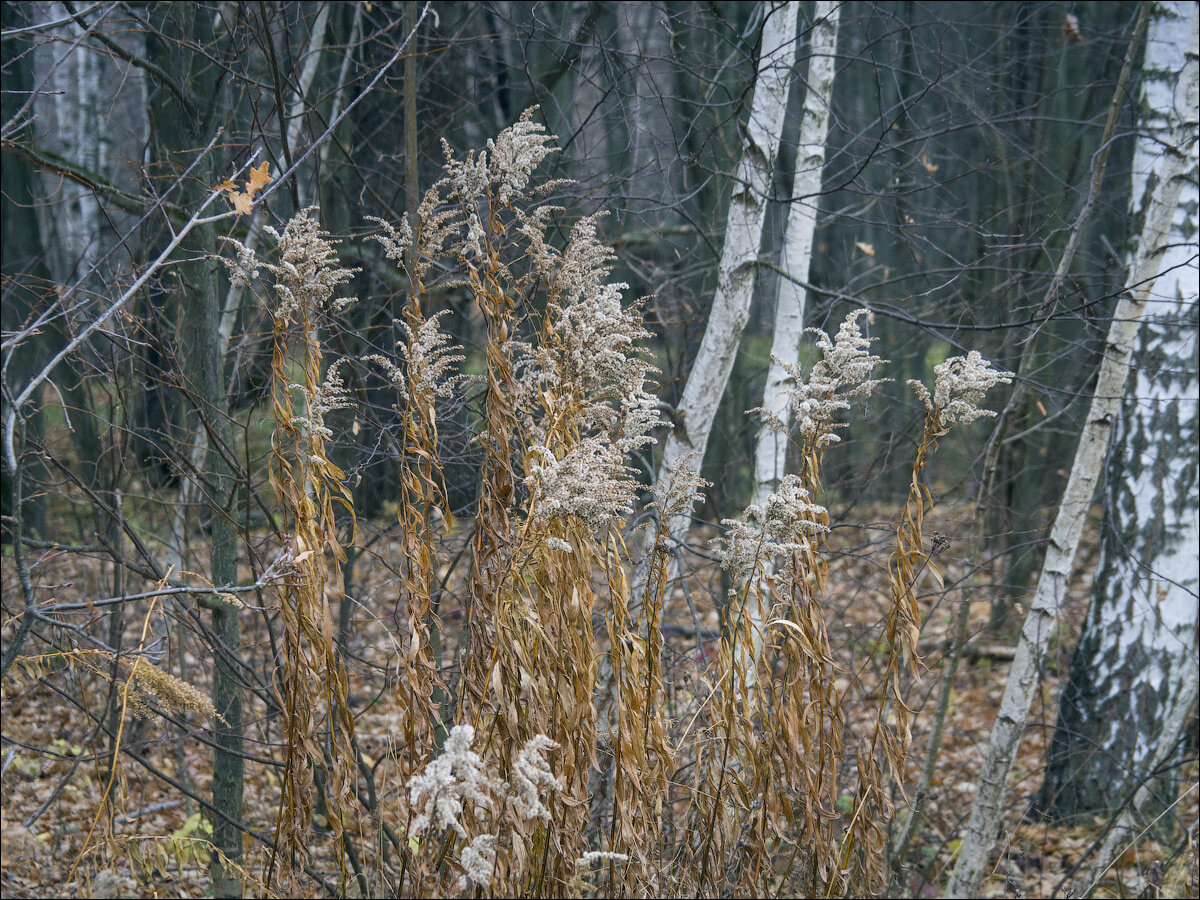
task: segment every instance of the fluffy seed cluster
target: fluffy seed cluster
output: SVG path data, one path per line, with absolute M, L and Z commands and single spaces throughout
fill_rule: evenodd
M 451 311 L 445 310 L 424 320 L 414 329 L 406 322 L 400 323 L 407 340 L 396 343 L 405 365 L 397 366 L 380 354 L 366 355 L 363 359 L 378 363 L 398 389 L 406 402 L 420 404 L 426 408 L 431 407 L 436 398 L 445 398 L 452 395 L 456 386 L 468 377 L 453 373 L 454 365 L 466 358 L 457 352 L 462 348 L 452 342 L 451 336 L 440 328 L 440 319 Z
M 487 233 L 483 218 L 495 211 L 491 206 L 506 207 L 524 198 L 531 174 L 548 154 L 553 153 L 553 136 L 547 134 L 543 126 L 531 119 L 537 107 L 524 111 L 519 121 L 488 141 L 485 151 L 470 151 L 464 159 L 457 158 L 447 142 L 442 142 L 446 160 L 444 167 L 448 177 L 437 187 L 448 187 L 451 195 L 467 213 L 461 224 L 466 232 L 458 248 L 464 257 L 478 259 L 484 256 L 484 244 Z
M 495 199 L 503 206 L 523 196 L 531 173 L 553 149 L 550 145 L 554 139 L 541 124 L 532 120 L 536 107 L 526 110 L 515 124 L 488 141 L 486 151 L 470 151 L 465 159 L 457 159 L 448 144 L 443 141 L 448 178 L 456 196 L 466 204 L 471 204 L 487 196 L 494 186 L 496 190 Z
M 996 416 L 995 412 L 978 407 L 986 392 L 997 383 L 1009 384 L 1013 373 L 996 369 L 976 351 L 972 350 L 964 357 L 952 357 L 935 367 L 935 384 L 932 396 L 921 382 L 913 380 L 907 382 L 924 404 L 928 413 L 936 417 L 944 429 L 959 424 L 966 424 L 984 416 Z
M 335 289 L 349 281 L 358 270 L 344 268 L 338 265 L 334 241 L 322 230 L 313 215 L 316 207 L 309 207 L 296 214 L 286 225 L 282 234 L 269 225 L 263 230 L 275 238 L 278 248 L 278 263 L 258 258 L 253 249 L 231 238 L 223 238 L 236 249 L 236 260 L 221 258 L 234 285 L 247 285 L 259 275 L 259 269 L 264 268 L 275 277 L 277 302 L 272 314 L 280 325 L 287 325 L 301 312 L 336 312 L 353 302 L 350 298 L 332 299 Z
M 632 473 L 624 461 L 624 453 L 601 437 L 589 437 L 581 440 L 559 458 L 545 446 L 539 445 L 532 448 L 533 458 L 525 482 L 532 495 L 531 511 L 534 518 L 548 521 L 559 517 L 572 516 L 581 519 L 595 534 L 603 531 L 613 519 L 631 514 L 634 495 Z
M 380 225 L 384 233 L 375 237 L 384 247 L 386 257 L 402 268 L 408 263 L 406 257 L 414 239 L 413 229 L 407 220 L 401 220 L 399 229 L 395 228 L 392 224 L 378 217 L 367 217 L 367 219 Z
M 841 426 L 831 421 L 839 411 L 850 408 L 850 400 L 866 396 L 886 379 L 870 379 L 872 370 L 884 360 L 870 353 L 871 340 L 863 336 L 858 320 L 868 312 L 864 308 L 848 313 L 833 340 L 822 329 L 810 328 L 805 330 L 815 336 L 815 343 L 823 354 L 806 380 L 799 365 L 776 359 L 788 373 L 795 386 L 784 390 L 795 428 L 805 440 L 818 449 L 840 440 L 833 430 Z M 758 409 L 768 425 L 784 431 L 787 426 L 779 417 L 768 410 Z
M 727 519 L 722 522 L 728 532 L 716 541 L 721 548 L 722 566 L 737 578 L 745 577 L 762 561 L 802 550 L 809 545 L 813 536 L 828 531 L 825 507 L 811 503 L 809 493 L 797 475 L 787 475 L 782 481 L 779 488 L 761 504 L 751 504 L 738 520 Z
M 142 659 L 132 666 L 130 679 L 133 689 L 129 694 L 129 709 L 136 718 L 147 718 L 155 714 L 148 701 L 153 701 L 168 711 L 178 715 L 190 710 L 208 719 L 220 719 L 210 698 L 195 687 Z
M 586 866 L 598 861 L 628 862 L 630 857 L 626 854 L 610 851 L 588 851 L 576 859 L 575 866 Z
M 241 286 L 247 286 L 259 276 L 259 261 L 254 250 L 231 238 L 222 238 L 236 248 L 236 260 L 230 260 L 219 256 L 220 261 L 225 265 L 229 272 L 231 284 L 236 287 Z
M 463 377 L 451 374 L 454 365 L 464 360 L 464 356 L 453 351 L 461 349 L 451 343 L 451 336 L 440 329 L 440 319 L 451 311 L 445 310 L 427 318 L 414 330 L 406 323 L 401 323 L 407 337 L 407 342 L 398 345 L 410 373 L 410 383 L 414 401 L 429 403 L 436 397 L 448 397 Z
M 459 725 L 451 729 L 441 756 L 428 763 L 424 771 L 410 778 L 406 785 L 410 804 L 421 811 L 410 824 L 409 834 L 415 837 L 430 827 L 451 829 L 465 842 L 468 838 L 467 830 L 460 821 L 466 801 L 493 811 L 499 807 L 498 798 L 507 797 L 512 809 L 521 820 L 550 819 L 550 813 L 542 799 L 541 789 L 562 790 L 563 780 L 554 776 L 542 754 L 560 746 L 544 735 L 537 735 L 528 741 L 513 760 L 514 784 L 496 781 L 486 773 L 483 758 L 471 749 L 475 734 L 473 726 Z M 460 890 L 473 884 L 485 889 L 490 885 L 496 862 L 496 837 L 492 834 L 478 834 L 461 850 L 460 863 L 463 873 L 458 882 Z
M 292 383 L 288 385 L 289 391 L 302 395 L 304 399 L 304 413 L 291 419 L 292 425 L 298 429 L 304 437 L 310 440 L 314 437 L 328 439 L 332 437 L 332 432 L 325 424 L 325 417 L 329 412 L 352 405 L 339 370 L 344 360 L 339 360 L 330 366 L 322 383 L 311 389 L 303 384 Z
M 458 879 L 459 890 L 465 890 L 472 884 L 482 888 L 489 888 L 495 866 L 495 850 L 496 836 L 489 834 L 482 834 L 475 837 L 461 852 L 460 863 L 464 873 Z
M 308 208 L 296 214 L 286 225 L 282 234 L 269 225 L 263 229 L 277 240 L 280 261 L 272 264 L 264 260 L 259 263 L 275 276 L 278 303 L 274 311 L 275 318 L 286 325 L 301 311 L 337 312 L 353 301 L 347 298 L 333 299 L 334 292 L 359 270 L 342 268 L 337 261 L 335 242 L 322 230 L 313 215 L 314 209 Z
M 693 451 L 681 455 L 668 465 L 663 487 L 659 496 L 650 506 L 659 512 L 660 519 L 665 522 L 688 512 L 704 500 L 704 490 L 712 484 L 701 477 L 696 467 L 700 453 Z
M 429 827 L 450 828 L 465 840 L 468 833 L 459 820 L 464 808 L 464 801 L 470 801 L 482 807 L 493 808 L 491 792 L 498 787 L 485 771 L 482 758 L 470 748 L 474 739 L 474 727 L 467 725 L 460 725 L 453 728 L 447 738 L 442 755 L 429 763 L 423 772 L 411 777 L 406 785 L 411 806 L 423 809 L 413 820 L 408 832 L 415 837 Z
M 537 735 L 525 744 L 513 762 L 512 806 L 523 820 L 538 818 L 550 821 L 550 811 L 541 800 L 540 789 L 562 790 L 565 783 L 563 779 L 554 776 L 547 762 L 540 754 L 545 751 L 557 749 L 559 745 L 544 735 Z
M 540 240 L 531 243 L 544 249 L 534 256 L 539 276 L 549 283 L 549 318 L 545 340 L 536 348 L 525 346 L 519 363 L 524 393 L 534 398 L 553 392 L 569 410 L 580 439 L 556 454 L 545 442 L 538 444 L 526 484 L 533 496 L 532 515 L 547 519 L 569 514 L 581 518 L 595 531 L 602 530 L 613 518 L 629 514 L 638 489 L 634 471 L 626 464 L 627 456 L 651 443 L 651 431 L 662 423 L 657 402 L 646 387 L 654 367 L 640 355 L 638 344 L 650 335 L 643 325 L 640 304 L 622 305 L 623 284 L 608 282 L 613 260 L 612 249 L 598 240 L 595 217 L 578 221 L 562 254 L 556 254 Z M 523 220 L 523 228 L 540 235 L 547 220 L 537 214 Z M 527 422 L 530 434 L 544 438 L 551 415 L 544 420 Z

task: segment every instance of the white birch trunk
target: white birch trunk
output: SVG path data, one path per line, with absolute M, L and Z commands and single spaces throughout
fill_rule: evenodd
M 1066 488 L 1051 534 L 1043 566 L 1024 626 L 986 754 L 961 851 L 944 896 L 976 897 L 986 875 L 989 856 L 1000 826 L 1004 789 L 1038 681 L 1043 654 L 1057 628 L 1060 606 L 1073 565 L 1085 519 L 1105 457 L 1113 423 L 1120 410 L 1137 331 L 1172 239 L 1172 226 L 1196 141 L 1197 77 L 1197 4 L 1177 4 L 1187 10 L 1190 21 L 1186 32 L 1178 21 L 1158 19 L 1148 32 L 1148 69 L 1181 72 L 1173 90 L 1148 95 L 1148 101 L 1164 104 L 1156 112 L 1170 123 L 1170 131 L 1162 135 L 1167 147 L 1149 138 L 1140 139 L 1134 155 L 1135 203 L 1139 179 L 1150 191 L 1142 234 L 1126 280 L 1126 290 L 1115 311 L 1094 396 Z M 1162 64 L 1170 47 L 1172 65 Z M 1184 59 L 1184 47 L 1191 47 L 1191 55 Z
M 816 0 L 807 85 L 798 142 L 791 204 L 787 219 L 781 267 L 799 282 L 808 282 L 817 219 L 835 71 L 840 5 L 836 0 Z M 794 281 L 780 279 L 770 359 L 762 406 L 787 427 L 791 414 L 783 389 L 789 377 L 782 363 L 796 363 L 802 348 L 806 298 L 805 289 Z M 777 489 L 786 471 L 787 432 L 763 425 L 757 434 L 754 503 L 761 504 Z M 759 589 L 748 597 L 753 645 L 743 667 L 749 686 L 755 681 L 756 663 L 762 651 L 765 610 L 772 573 L 770 561 L 765 562 Z
M 730 376 L 741 335 L 749 316 L 769 190 L 785 116 L 791 71 L 796 61 L 796 32 L 799 3 L 790 0 L 785 4 L 770 3 L 764 25 L 751 109 L 727 219 L 722 255 L 718 266 L 716 290 L 706 328 L 677 409 L 676 426 L 667 439 L 655 482 L 661 486 L 666 474 L 681 457 L 694 453 L 693 466 L 699 469 L 719 404 Z M 631 613 L 636 621 L 640 614 L 647 567 L 639 565 L 632 584 Z M 668 522 L 671 540 L 681 541 L 690 524 L 690 510 Z
M 1193 657 L 1184 660 L 1185 676 L 1178 692 L 1174 698 L 1164 722 L 1160 739 L 1156 749 L 1146 768 L 1152 770 L 1165 763 L 1177 747 L 1182 735 L 1183 729 L 1195 708 L 1200 690 L 1200 668 Z M 1143 810 L 1148 804 L 1153 794 L 1151 785 L 1143 783 L 1136 791 L 1130 805 L 1120 816 L 1096 855 L 1089 872 L 1084 889 L 1073 892 L 1071 896 L 1091 896 L 1092 890 L 1118 855 L 1118 845 L 1130 838 Z
M 36 138 L 39 146 L 48 149 L 94 175 L 110 176 L 106 164 L 107 122 L 100 119 L 98 111 L 114 101 L 113 92 L 102 90 L 101 80 L 115 73 L 105 71 L 102 55 L 88 45 L 83 28 L 69 19 L 62 27 L 64 43 L 48 42 L 35 50 L 35 69 L 39 83 L 45 76 L 44 94 L 36 100 Z M 51 274 L 59 284 L 70 284 L 89 271 L 99 255 L 101 212 L 97 197 L 85 187 L 63 178 L 60 174 L 47 171 L 42 174 L 48 204 L 38 208 L 40 228 Z M 42 21 L 65 19 L 68 13 L 61 3 L 35 4 Z M 63 46 L 71 48 L 64 55 Z
M 1092 601 L 1062 701 L 1046 777 L 1035 807 L 1053 820 L 1109 811 L 1151 772 L 1162 741 L 1157 737 L 1172 702 L 1196 675 L 1189 671 L 1196 653 L 1197 590 L 1200 585 L 1200 550 L 1197 527 L 1200 473 L 1197 340 L 1200 281 L 1194 237 L 1198 227 L 1197 153 L 1194 146 L 1178 206 L 1173 239 L 1163 256 L 1162 272 L 1155 286 L 1153 304 L 1139 333 L 1135 372 L 1116 433 L 1107 472 L 1106 509 L 1108 514 Z M 1177 46 L 1152 45 L 1147 57 L 1148 73 L 1170 62 L 1151 55 L 1171 50 L 1177 67 L 1184 51 L 1183 18 L 1191 4 L 1179 3 L 1160 27 L 1174 30 Z M 1146 83 L 1147 119 L 1172 104 L 1173 82 L 1156 79 Z M 1147 173 L 1139 169 L 1133 189 L 1144 193 Z
M 698 471 L 718 406 L 730 374 L 739 341 L 749 313 L 769 191 L 785 114 L 791 72 L 796 60 L 796 32 L 799 3 L 791 0 L 786 3 L 767 3 L 751 109 L 727 218 L 725 241 L 719 266 L 716 292 L 704 336 L 683 393 L 676 428 L 669 437 L 656 476 L 656 486 L 662 489 L 673 462 L 690 452 L 699 452 L 691 462 Z M 609 658 L 605 655 L 598 666 L 596 696 L 601 747 L 610 746 L 611 737 L 602 730 L 610 727 L 616 687 Z M 631 581 L 629 611 L 631 620 L 639 623 L 643 615 L 643 595 L 648 575 L 649 551 L 654 535 L 647 528 L 642 557 Z M 593 828 L 605 817 L 611 780 L 610 759 L 591 774 Z M 691 514 L 684 514 L 668 522 L 671 538 L 679 542 L 687 531 Z
M 330 4 L 326 4 L 321 6 L 310 35 L 309 45 L 301 72 L 298 89 L 295 93 L 290 107 L 286 132 L 287 145 L 294 155 L 302 126 L 305 122 L 306 100 L 308 92 L 314 79 L 322 53 Z M 301 210 L 310 204 L 305 181 L 299 177 L 299 171 L 295 176 Z M 314 184 L 311 189 L 314 196 L 319 195 L 319 187 Z

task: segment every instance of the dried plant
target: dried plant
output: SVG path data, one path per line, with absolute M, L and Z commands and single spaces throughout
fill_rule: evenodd
M 562 885 L 575 874 L 566 861 L 583 853 L 588 776 L 594 752 L 596 716 L 592 701 L 597 653 L 590 618 L 598 600 L 592 569 L 619 570 L 623 546 L 608 537 L 613 522 L 634 510 L 637 483 L 626 456 L 647 444 L 659 419 L 646 383 L 652 370 L 636 347 L 647 336 L 638 306 L 621 304 L 622 285 L 609 282 L 613 252 L 598 239 L 595 219 L 577 221 L 563 249 L 553 248 L 547 234 L 560 212 L 541 200 L 549 186 L 531 186 L 532 173 L 551 150 L 551 138 L 529 113 L 480 151 L 460 159 L 447 146 L 444 178 L 428 190 L 414 222 L 383 229 L 385 253 L 410 271 L 405 323 L 409 340 L 399 365 L 388 369 L 408 402 L 405 499 L 401 506 L 402 524 L 414 540 L 404 582 L 412 636 L 404 681 L 415 720 L 430 720 L 436 713 L 428 699 L 437 674 L 428 666 L 427 585 L 432 571 L 432 507 L 441 505 L 433 401 L 445 387 L 452 352 L 417 306 L 433 261 L 442 260 L 459 272 L 487 325 L 483 383 L 482 468 L 474 517 L 467 634 L 455 719 L 486 733 L 514 784 L 538 784 L 533 757 L 515 752 L 540 736 L 563 749 L 558 761 L 562 806 L 535 808 L 527 785 L 512 803 L 530 813 L 516 840 L 478 846 L 473 861 L 492 860 L 498 873 L 531 872 L 525 856 L 535 852 L 544 855 L 538 877 Z M 414 747 L 430 747 L 414 729 Z
M 396 895 L 482 892 L 510 895 L 555 893 L 870 894 L 879 891 L 891 791 L 900 789 L 911 721 L 902 686 L 915 672 L 919 612 L 913 587 L 929 560 L 920 527 L 931 494 L 921 479 L 929 455 L 952 426 L 989 414 L 977 405 L 988 388 L 1009 378 L 972 353 L 939 365 L 933 391 L 914 385 L 927 413 L 889 571 L 892 603 L 881 643 L 887 652 L 873 731 L 858 738 L 845 733 L 850 691 L 872 690 L 843 666 L 826 630 L 824 540 L 831 523 L 821 499 L 823 455 L 838 443 L 842 415 L 881 384 L 860 309 L 848 314 L 834 336 L 810 328 L 819 357 L 809 371 L 788 361 L 787 419 L 757 411 L 790 442 L 797 469 L 725 526 L 717 550 L 733 585 L 717 656 L 681 712 L 669 706 L 678 693 L 663 669 L 662 615 L 668 591 L 668 521 L 694 504 L 703 486 L 690 457 L 679 460 L 650 508 L 657 526 L 642 596 L 630 596 L 630 558 L 619 525 L 637 509 L 639 484 L 629 462 L 660 427 L 640 303 L 625 304 L 596 215 L 575 220 L 560 246 L 550 235 L 563 216 L 533 177 L 554 141 L 528 112 L 481 151 L 460 158 L 447 147 L 443 178 L 427 191 L 412 221 L 380 224 L 379 242 L 407 280 L 396 354 L 366 357 L 395 387 L 401 426 L 399 523 L 404 536 L 396 693 L 402 713 L 389 769 L 403 784 L 387 808 L 365 801 L 384 837 L 377 852 L 382 884 Z M 331 559 L 342 559 L 331 504 L 350 501 L 341 474 L 325 456 L 329 414 L 349 404 L 343 360 L 326 364 L 319 337 L 324 317 L 345 305 L 332 297 L 349 276 L 307 211 L 283 229 L 277 262 L 238 249 L 232 277 L 275 276 L 276 451 L 272 477 L 287 516 L 292 569 L 281 590 L 289 745 L 278 838 L 286 859 L 300 854 L 316 773 L 327 775 L 335 830 L 358 758 L 345 701 L 345 672 L 320 623 L 329 621 L 323 594 Z M 438 409 L 467 382 L 455 369 L 464 357 L 425 305 L 434 278 L 469 293 L 486 323 L 478 439 L 483 455 L 471 530 L 465 635 L 457 645 L 459 682 L 447 685 L 441 677 L 435 585 L 444 565 L 440 543 L 453 529 L 439 456 Z M 601 649 L 592 621 L 602 611 L 616 695 L 602 717 L 593 700 Z M 838 802 L 848 793 L 856 799 L 848 815 Z
M 839 863 L 836 801 L 839 796 L 844 723 L 843 698 L 834 681 L 838 668 L 828 641 L 820 598 L 825 588 L 826 568 L 819 547 L 829 523 L 827 511 L 814 500 L 820 490 L 822 453 L 838 441 L 836 416 L 881 383 L 869 376 L 882 361 L 870 353 L 870 340 L 863 336 L 858 322 L 865 310 L 850 312 L 833 339 L 818 329 L 810 329 L 821 356 L 806 378 L 799 364 L 783 363 L 793 382 L 785 390 L 790 422 L 759 409 L 768 426 L 785 432 L 799 460 L 799 472 L 784 477 L 778 488 L 759 503 L 751 504 L 739 519 L 723 521 L 727 533 L 719 540 L 722 561 L 735 586 L 717 665 L 714 744 L 705 750 L 695 818 L 703 840 L 694 850 L 701 890 L 768 892 L 777 873 L 774 857 L 785 844 L 792 847 L 787 867 L 798 891 L 841 893 L 848 885 Z M 719 870 L 710 860 L 723 860 Z
M 399 365 L 377 354 L 367 357 L 383 366 L 403 401 L 401 481 L 397 517 L 406 539 L 407 551 L 400 563 L 400 588 L 408 633 L 402 636 L 401 671 L 396 683 L 403 713 L 401 725 L 406 751 L 400 777 L 407 778 L 427 761 L 442 721 L 445 687 L 440 672 L 440 654 L 432 635 L 440 632 L 431 591 L 438 571 L 438 529 L 453 527 L 438 452 L 437 400 L 450 396 L 462 379 L 452 368 L 463 359 L 439 325 L 446 312 L 426 317 L 421 305 L 427 230 L 421 227 L 415 236 L 407 222 L 399 233 L 383 220 L 377 220 L 385 229 L 380 240 L 388 257 L 398 262 L 409 278 L 409 289 L 399 325 L 406 339 L 398 343 Z M 406 271 L 416 257 L 415 271 Z
M 852 822 L 846 838 L 843 864 L 858 882 L 875 888 L 881 884 L 883 854 L 886 843 L 885 825 L 895 812 L 884 786 L 887 781 L 900 787 L 911 738 L 911 710 L 902 693 L 902 674 L 917 675 L 917 645 L 922 617 L 916 596 L 916 581 L 924 570 L 938 571 L 931 558 L 940 550 L 936 543 L 927 550 L 923 533 L 924 514 L 934 501 L 922 477 L 932 451 L 953 426 L 996 414 L 979 406 L 986 392 L 997 383 L 1010 383 L 1012 373 L 996 370 L 974 350 L 965 357 L 953 357 L 935 367 L 935 385 L 932 393 L 918 381 L 908 382 L 926 408 L 922 437 L 915 455 L 908 495 L 896 531 L 896 545 L 888 563 L 891 603 L 884 635 L 889 647 L 875 723 L 869 748 L 858 752 L 859 783 Z M 887 766 L 887 779 L 880 767 Z
M 310 209 L 294 215 L 282 232 L 266 228 L 277 241 L 277 259 L 252 261 L 244 248 L 238 247 L 239 268 L 263 268 L 274 277 L 274 297 L 270 310 L 273 327 L 273 401 L 275 432 L 270 478 L 281 504 L 290 566 L 278 592 L 283 651 L 279 701 L 286 718 L 287 751 L 276 837 L 285 870 L 308 857 L 307 840 L 317 788 L 313 770 L 324 773 L 330 824 L 339 840 L 343 830 L 341 804 L 354 788 L 353 718 L 348 707 L 346 671 L 336 647 L 325 588 L 330 576 L 329 556 L 338 564 L 346 559 L 334 516 L 334 503 L 340 503 L 353 515 L 352 499 L 341 470 L 326 456 L 326 440 L 332 435 L 324 417 L 349 403 L 337 361 L 321 373 L 325 359 L 319 331 L 326 318 L 352 302 L 333 295 L 354 273 L 338 265 L 334 243 L 321 230 Z

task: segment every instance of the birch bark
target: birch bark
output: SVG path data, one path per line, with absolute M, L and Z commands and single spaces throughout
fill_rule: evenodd
M 770 184 L 782 131 L 791 72 L 796 60 L 796 32 L 799 2 L 767 3 L 753 98 L 727 218 L 724 243 L 717 273 L 717 286 L 706 328 L 677 409 L 676 426 L 667 439 L 655 482 L 661 485 L 674 464 L 684 455 L 695 454 L 693 465 L 699 469 L 720 401 L 724 392 L 750 308 Z M 643 562 L 636 571 L 632 587 L 631 614 L 635 621 L 640 615 L 647 568 Z M 690 520 L 690 510 L 673 518 L 668 525 L 671 540 L 678 543 L 686 533 Z
M 1040 815 L 1057 820 L 1116 809 L 1122 797 L 1149 776 L 1168 709 L 1185 688 L 1196 652 L 1197 590 L 1200 579 L 1198 535 L 1198 401 L 1197 322 L 1200 282 L 1195 243 L 1198 225 L 1197 154 L 1193 144 L 1189 173 L 1180 192 L 1172 238 L 1163 254 L 1162 273 L 1155 285 L 1152 305 L 1138 335 L 1135 372 L 1118 424 L 1106 474 L 1106 522 L 1092 604 L 1071 668 L 1048 761 L 1047 775 L 1034 805 Z M 1163 111 L 1171 108 L 1174 78 L 1187 51 L 1186 15 L 1194 3 L 1167 4 L 1147 47 L 1145 124 L 1164 128 Z M 1149 172 L 1141 144 L 1134 179 L 1135 197 L 1146 191 Z
M 800 3 L 793 1 L 764 3 L 765 16 L 751 107 L 727 218 L 725 240 L 718 269 L 717 287 L 707 325 L 680 402 L 676 426 L 669 437 L 656 476 L 656 488 L 663 488 L 673 463 L 692 452 L 691 466 L 698 471 L 718 406 L 728 380 L 742 331 L 748 318 L 770 186 L 784 120 L 791 72 L 796 60 L 796 28 Z M 599 724 L 610 727 L 617 688 L 608 656 L 599 661 L 595 694 Z M 644 612 L 643 596 L 649 573 L 649 548 L 655 536 L 647 528 L 641 557 L 631 581 L 629 619 L 640 624 Z M 610 756 L 592 774 L 590 789 L 592 797 L 592 827 L 597 829 L 606 814 L 612 772 Z M 690 520 L 690 509 L 668 522 L 670 536 L 676 543 L 685 536 Z M 601 733 L 601 748 L 611 739 Z
M 800 283 L 808 283 L 825 158 L 825 149 L 835 72 L 840 3 L 833 0 L 816 0 L 807 85 L 798 142 L 790 210 L 787 219 L 781 265 L 796 281 L 781 278 L 775 314 L 771 353 L 762 406 L 784 424 L 784 430 L 763 425 L 757 435 L 754 503 L 761 504 L 777 489 L 785 473 L 788 442 L 786 427 L 790 420 L 790 410 L 783 389 L 789 377 L 782 363 L 795 363 L 800 354 L 803 337 L 806 294 Z M 763 590 L 749 593 L 751 628 L 754 643 L 743 670 L 752 684 L 757 660 L 762 652 L 764 607 L 769 592 L 765 588 L 772 574 L 768 560 L 762 573 Z
M 1059 510 L 986 754 L 961 851 L 944 897 L 976 897 L 986 874 L 989 855 L 1000 825 L 1004 788 L 1038 681 L 1043 655 L 1056 629 L 1060 606 L 1072 568 L 1087 510 L 1093 498 L 1115 419 L 1121 408 L 1137 331 L 1172 239 L 1172 226 L 1196 141 L 1197 77 L 1197 4 L 1188 2 L 1190 57 L 1177 59 L 1173 71 L 1180 75 L 1173 91 L 1147 96 L 1148 101 L 1164 103 L 1158 112 L 1170 126 L 1159 141 L 1143 137 L 1135 152 L 1135 178 L 1142 172 L 1146 189 L 1146 212 L 1139 243 L 1126 279 L 1126 290 L 1114 313 L 1095 392 Z M 1151 26 L 1147 47 L 1161 47 L 1182 42 L 1172 41 L 1160 20 Z M 1170 31 L 1180 31 L 1177 20 Z

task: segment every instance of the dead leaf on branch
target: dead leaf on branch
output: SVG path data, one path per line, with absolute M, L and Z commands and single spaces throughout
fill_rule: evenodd
M 255 196 L 273 179 L 268 173 L 269 161 L 264 161 L 259 166 L 250 168 L 250 177 L 245 183 L 246 187 L 244 191 L 239 191 L 235 182 L 231 180 L 226 180 L 217 186 L 217 190 L 224 190 L 235 211 L 241 215 L 249 215 L 252 211 Z

